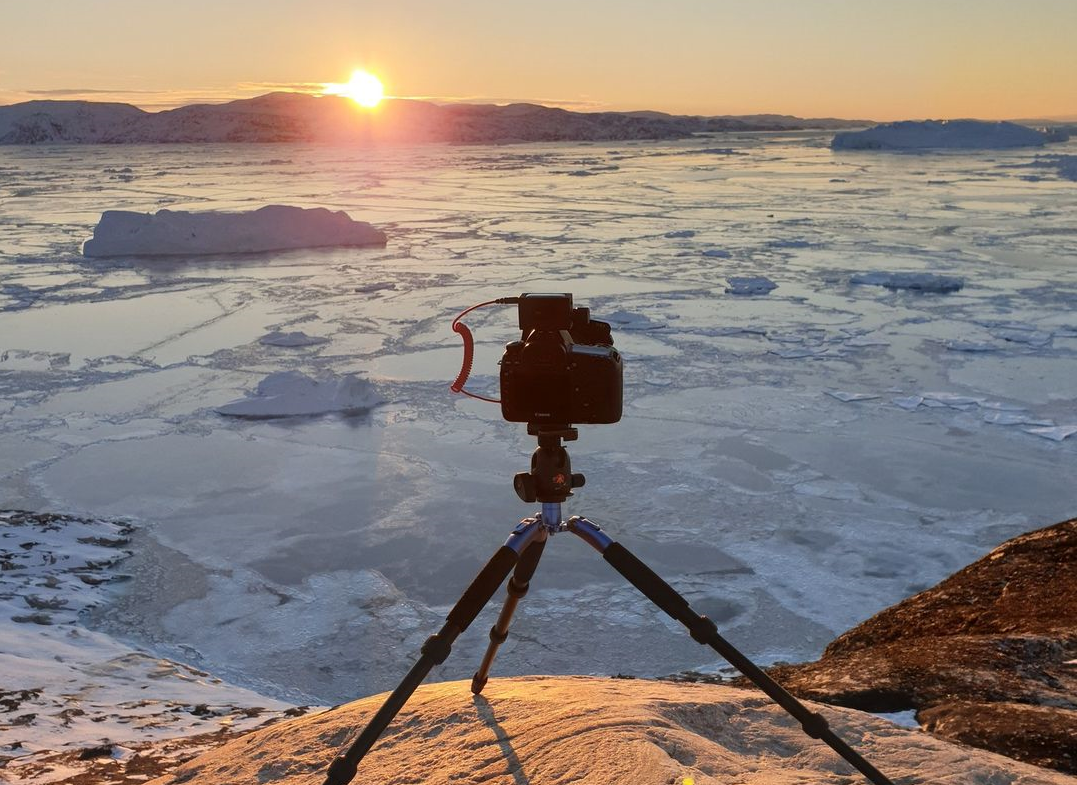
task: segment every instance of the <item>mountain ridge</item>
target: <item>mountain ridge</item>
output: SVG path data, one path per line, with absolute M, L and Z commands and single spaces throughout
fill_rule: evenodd
M 806 119 L 783 115 L 709 116 L 672 115 L 660 112 L 580 112 L 528 103 L 496 104 L 439 104 L 411 99 L 387 99 L 375 111 L 363 110 L 344 97 L 275 92 L 221 104 L 194 104 L 153 113 L 125 103 L 58 100 L 36 100 L 0 107 L 0 144 L 59 144 L 325 142 L 377 143 L 388 142 L 443 142 L 468 144 L 555 141 L 606 141 L 685 138 L 700 133 L 731 131 L 779 131 L 846 128 L 870 125 L 870 121 L 828 118 Z

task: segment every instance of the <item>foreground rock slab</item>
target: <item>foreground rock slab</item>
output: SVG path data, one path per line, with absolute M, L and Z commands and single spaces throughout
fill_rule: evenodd
M 576 677 L 529 677 L 491 680 L 483 696 L 471 696 L 467 681 L 422 686 L 361 764 L 356 783 L 506 783 L 536 785 L 663 785 L 735 783 L 758 785 L 854 784 L 866 781 L 823 744 L 804 735 L 798 723 L 757 692 L 722 686 Z M 355 737 L 385 697 L 373 696 L 317 715 L 301 718 L 249 734 L 186 763 L 170 775 L 154 780 L 155 785 L 249 783 L 312 785 L 323 782 L 325 765 Z M 916 730 L 907 730 L 880 718 L 844 709 L 819 707 L 834 729 L 899 785 L 922 783 L 961 785 L 1072 785 L 1072 778 L 987 753 L 956 746 Z

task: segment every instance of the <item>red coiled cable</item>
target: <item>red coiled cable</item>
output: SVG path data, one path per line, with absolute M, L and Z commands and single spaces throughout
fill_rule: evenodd
M 502 298 L 481 303 L 470 307 L 461 312 L 452 322 L 452 330 L 461 335 L 464 345 L 464 354 L 461 371 L 456 379 L 450 386 L 452 392 L 461 393 L 470 397 L 489 402 L 500 403 L 499 399 L 490 398 L 467 391 L 464 386 L 471 372 L 474 358 L 474 340 L 470 329 L 460 321 L 464 316 L 472 311 L 482 307 L 498 304 L 515 304 L 519 302 L 519 298 Z

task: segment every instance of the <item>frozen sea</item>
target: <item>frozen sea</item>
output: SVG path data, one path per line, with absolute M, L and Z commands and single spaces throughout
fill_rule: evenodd
M 824 133 L 732 135 L 670 143 L 356 149 L 301 145 L 0 147 L 0 507 L 128 519 L 137 525 L 126 583 L 89 623 L 137 646 L 286 700 L 332 703 L 394 687 L 455 599 L 520 518 L 535 511 L 512 492 L 512 474 L 527 468 L 533 440 L 494 406 L 448 393 L 462 354 L 450 319 L 471 303 L 532 291 L 569 291 L 598 318 L 613 317 L 615 341 L 625 356 L 625 417 L 616 425 L 584 426 L 569 452 L 588 481 L 565 508 L 593 519 L 718 621 L 727 638 L 761 663 L 812 658 L 839 632 L 948 575 L 1010 536 L 1072 516 L 1077 506 L 1077 437 L 1062 438 L 1077 421 L 1077 190 L 1036 157 L 1077 151 L 1077 142 L 1038 150 L 915 154 L 835 153 Z M 658 675 L 721 664 L 642 598 L 580 540 L 563 533 L 551 542 L 492 674 L 571 673 Z M 190 258 L 83 259 L 80 247 L 105 209 L 247 210 L 269 204 L 328 207 L 386 230 L 387 247 Z M 217 413 L 279 370 L 368 379 L 384 403 L 364 413 L 251 420 Z M 472 389 L 496 394 L 500 349 L 516 336 L 513 308 L 477 311 L 469 321 L 479 343 Z M 465 679 L 474 671 L 502 591 L 432 677 Z M 934 294 L 851 282 L 854 275 L 919 271 L 964 279 L 960 291 Z M 764 276 L 778 285 L 766 295 L 728 294 L 729 278 Z M 258 340 L 272 331 L 304 333 L 325 341 L 279 347 Z

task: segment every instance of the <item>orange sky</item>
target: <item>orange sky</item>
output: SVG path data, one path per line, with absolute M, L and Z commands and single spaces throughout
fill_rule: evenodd
M 363 2 L 355 0 L 186 0 L 180 4 L 147 0 L 52 0 L 40 3 L 3 1 L 0 59 L 0 105 L 42 97 L 124 101 L 151 109 L 197 101 L 222 101 L 282 89 L 316 89 L 321 82 L 345 81 L 354 68 L 366 68 L 381 76 L 390 95 L 448 100 L 531 101 L 580 109 L 654 109 L 677 113 L 736 114 L 767 112 L 880 120 L 931 117 L 1027 118 L 1077 115 L 1077 0 L 893 0 L 546 0 L 542 3 L 486 0 Z

